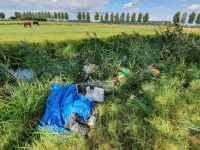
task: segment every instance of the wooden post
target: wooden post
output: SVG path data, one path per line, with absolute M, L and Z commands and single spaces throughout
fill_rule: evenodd
M 30 26 L 29 25 L 30 35 L 32 35 L 32 34 Z

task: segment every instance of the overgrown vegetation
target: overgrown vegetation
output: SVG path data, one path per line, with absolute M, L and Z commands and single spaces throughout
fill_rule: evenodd
M 1 45 L 0 50 L 0 86 L 1 90 L 0 97 L 0 142 L 2 149 L 20 149 L 24 148 L 31 149 L 198 149 L 200 141 L 200 113 L 199 109 L 200 105 L 200 37 L 183 33 L 179 26 L 174 29 L 169 29 L 155 30 L 156 34 L 153 36 L 140 36 L 136 31 L 133 35 L 122 34 L 103 39 L 98 38 L 96 34 L 92 35 L 88 34 L 88 38 L 78 41 L 72 41 L 66 45 L 66 42 L 60 43 L 56 45 L 50 42 L 40 46 L 23 42 L 19 45 L 13 44 Z M 99 66 L 99 71 L 90 75 L 94 80 L 111 80 L 113 75 L 117 73 L 119 68 L 123 67 L 129 70 L 129 74 L 123 80 L 120 85 L 115 87 L 115 98 L 106 97 L 105 102 L 96 104 L 99 111 L 99 116 L 95 125 L 91 130 L 87 139 L 75 134 L 66 135 L 64 134 L 58 134 L 35 130 L 45 111 L 47 97 L 51 93 L 50 88 L 52 84 L 57 84 L 64 85 L 83 82 L 88 80 L 83 71 L 83 66 L 88 63 L 93 63 Z M 23 81 L 13 77 L 11 71 L 21 67 L 31 70 L 35 73 L 35 78 L 31 81 Z M 146 70 L 149 65 L 153 66 L 161 72 L 159 76 L 154 75 Z M 144 90 L 143 85 L 149 85 L 153 90 Z M 185 88 L 181 85 L 184 83 L 190 83 L 191 87 Z M 130 99 L 131 94 L 135 96 L 135 99 Z

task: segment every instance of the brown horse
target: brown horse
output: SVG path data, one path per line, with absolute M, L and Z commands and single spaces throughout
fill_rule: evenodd
M 39 24 L 36 20 L 35 22 L 34 20 L 33 25 L 38 25 L 39 28 Z
M 24 22 L 24 27 L 27 27 L 28 24 L 30 28 L 31 26 L 31 22 Z

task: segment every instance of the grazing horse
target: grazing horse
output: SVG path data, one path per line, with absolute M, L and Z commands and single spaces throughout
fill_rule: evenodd
M 36 20 L 35 22 L 34 20 L 33 25 L 36 25 L 37 24 L 39 28 L 39 24 Z
M 24 27 L 27 27 L 28 24 L 30 28 L 31 26 L 31 22 L 24 22 Z

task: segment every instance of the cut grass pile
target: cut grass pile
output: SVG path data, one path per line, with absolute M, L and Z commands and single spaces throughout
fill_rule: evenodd
M 52 42 L 42 46 L 28 44 L 24 41 L 19 45 L 5 45 L 0 47 L 0 67 L 5 69 L 0 70 L 1 95 L 0 98 L 0 130 L 1 140 L 0 142 L 2 149 L 20 149 L 24 148 L 31 149 L 167 149 L 198 149 L 200 141 L 200 113 L 199 109 L 200 105 L 200 41 L 198 37 L 184 35 L 178 26 L 175 30 L 167 29 L 164 33 L 157 31 L 154 36 L 141 36 L 137 33 L 128 35 L 119 35 L 101 39 L 96 36 L 70 43 L 71 52 L 65 53 L 66 43 L 58 44 L 57 47 L 52 47 Z M 51 93 L 50 88 L 52 84 L 69 85 L 67 84 L 84 82 L 88 80 L 82 70 L 83 66 L 88 63 L 93 63 L 99 66 L 99 71 L 89 75 L 96 80 L 111 80 L 112 76 L 118 72 L 119 68 L 123 67 L 130 71 L 128 75 L 124 78 L 119 86 L 115 86 L 115 98 L 109 97 L 105 97 L 105 102 L 101 103 L 95 104 L 99 111 L 99 115 L 94 127 L 91 127 L 87 140 L 76 134 L 58 134 L 41 131 L 35 129 L 43 115 L 45 110 L 47 97 Z M 5 70 L 15 69 L 25 64 L 25 68 L 33 70 L 35 74 L 35 78 L 30 82 L 18 80 L 9 75 Z M 145 69 L 150 65 L 152 65 L 161 72 L 158 77 Z M 185 88 L 181 85 L 186 82 L 190 83 L 191 87 Z M 143 90 L 145 85 L 150 87 L 154 90 Z M 136 97 L 133 100 L 129 98 L 132 94 Z M 76 57 L 70 54 L 75 53 Z

